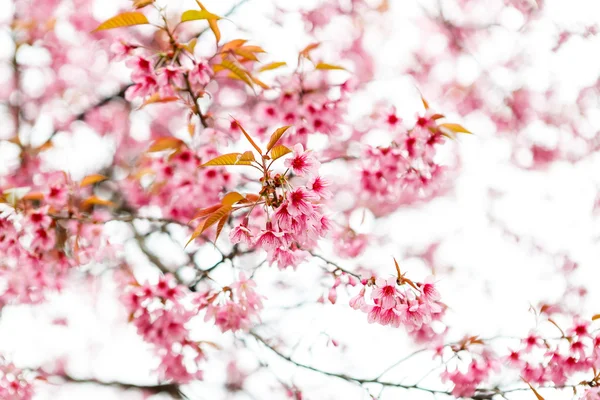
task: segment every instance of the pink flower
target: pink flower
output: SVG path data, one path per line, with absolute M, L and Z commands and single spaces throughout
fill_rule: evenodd
M 328 199 L 332 197 L 333 193 L 328 189 L 331 184 L 327 179 L 317 175 L 311 178 L 307 184 L 307 188 L 322 199 Z
M 382 309 L 390 309 L 396 306 L 396 300 L 399 294 L 397 287 L 396 278 L 391 277 L 386 280 L 380 278 L 376 280 L 376 285 L 371 294 L 372 299 L 379 303 Z
M 283 232 L 272 231 L 274 230 L 268 228 L 265 230 L 263 230 L 256 240 L 256 246 L 264 249 L 268 251 L 273 250 L 285 244 L 281 237 L 285 236 Z
M 310 175 L 316 174 L 320 166 L 320 162 L 313 156 L 312 152 L 308 150 L 304 151 L 302 144 L 296 144 L 293 148 L 293 154 L 291 158 L 286 159 L 285 166 L 291 169 L 293 173 L 299 176 Z
M 157 79 L 157 84 L 159 88 L 159 93 L 161 97 L 167 97 L 175 95 L 175 90 L 184 86 L 183 76 L 183 72 L 180 67 L 172 66 L 167 66 L 157 71 L 158 78 Z
M 233 228 L 229 235 L 230 240 L 232 244 L 244 243 L 248 245 L 252 245 L 252 240 L 253 236 L 251 231 L 247 227 L 248 220 L 247 222 L 246 218 L 241 224 Z
M 349 303 L 350 307 L 356 310 L 362 309 L 366 307 L 367 305 L 364 297 L 365 293 L 365 287 L 363 287 L 357 295 L 352 298 L 351 298 Z
M 314 209 L 310 201 L 315 200 L 315 196 L 302 187 L 298 187 L 292 191 L 288 193 L 287 198 L 287 211 L 290 215 L 297 216 L 303 214 L 308 216 L 314 214 Z
M 189 72 L 189 80 L 196 90 L 204 87 L 211 80 L 211 76 L 212 72 L 210 67 L 207 62 L 203 60 L 200 60 L 195 62 L 193 66 Z

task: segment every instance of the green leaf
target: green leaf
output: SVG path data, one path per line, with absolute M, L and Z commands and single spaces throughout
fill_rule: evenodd
M 94 31 L 104 30 L 137 25 L 149 24 L 149 22 L 145 15 L 140 12 L 125 12 L 118 15 L 107 20 L 98 26 Z
M 243 153 L 229 153 L 227 154 L 221 155 L 201 165 L 200 167 L 214 166 L 229 165 L 249 165 L 252 163 L 246 160 L 242 160 Z
M 285 126 L 275 130 L 275 131 L 271 136 L 267 145 L 267 152 L 269 152 L 275 145 L 283 135 L 291 126 Z
M 281 157 L 287 154 L 292 152 L 293 151 L 284 145 L 276 145 L 276 146 L 272 148 L 270 152 L 270 156 L 272 160 L 276 160 Z

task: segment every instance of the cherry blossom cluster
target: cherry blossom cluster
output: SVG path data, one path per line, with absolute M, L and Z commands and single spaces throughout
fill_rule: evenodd
M 296 144 L 293 149 L 292 155 L 285 161 L 285 165 L 288 169 L 285 174 L 273 174 L 267 170 L 261 179 L 262 187 L 259 195 L 262 200 L 266 217 L 266 221 L 262 227 L 258 228 L 251 226 L 249 216 L 244 217 L 241 223 L 232 229 L 230 233 L 230 239 L 233 244 L 240 243 L 267 251 L 269 262 L 283 269 L 288 266 L 297 266 L 306 255 L 306 250 L 315 246 L 318 238 L 325 236 L 331 225 L 329 218 L 324 214 L 320 202 L 331 197 L 332 193 L 329 189 L 329 181 L 317 174 L 320 164 L 313 152 L 304 149 L 303 144 Z M 298 184 L 297 178 L 304 178 L 305 184 Z M 287 175 L 288 171 L 293 174 L 293 178 Z
M 181 148 L 171 154 L 155 156 L 154 153 L 149 153 L 147 159 L 138 166 L 140 174 L 134 174 L 128 179 L 121 183 L 129 203 L 136 207 L 156 206 L 160 208 L 162 216 L 185 224 L 192 219 L 198 209 L 206 207 L 219 201 L 219 194 L 234 187 L 237 182 L 237 175 L 224 169 L 212 168 L 199 168 L 202 162 L 215 157 L 217 153 L 215 149 L 209 146 L 202 146 L 198 151 L 194 151 L 181 143 Z
M 564 332 L 563 337 L 555 339 L 546 339 L 534 332 L 530 333 L 522 342 L 520 348 L 511 351 L 507 357 L 507 361 L 511 367 L 519 370 L 524 379 L 531 383 L 542 385 L 552 383 L 558 386 L 565 385 L 571 377 L 577 374 L 593 370 L 600 366 L 600 335 L 592 329 L 591 322 L 576 317 L 571 326 Z
M 189 329 L 185 326 L 196 314 L 184 302 L 186 292 L 175 280 L 171 275 L 160 278 L 156 284 L 129 285 L 125 294 L 123 300 L 130 314 L 130 319 L 137 329 L 138 334 L 147 342 L 153 345 L 155 353 L 161 360 L 158 368 L 158 372 L 162 379 L 184 382 L 203 379 L 203 372 L 198 368 L 198 364 L 205 359 L 205 355 L 201 347 L 202 343 L 196 342 L 189 337 Z
M 34 393 L 34 381 L 36 378 L 36 373 L 26 371 L 17 367 L 12 363 L 2 357 L 0 360 L 0 398 L 7 400 L 29 400 L 33 399 Z
M 467 337 L 458 343 L 447 348 L 450 354 L 446 363 L 447 367 L 441 375 L 442 381 L 453 383 L 452 394 L 457 397 L 469 397 L 473 396 L 480 385 L 490 378 L 491 374 L 500 370 L 500 362 L 498 358 L 481 340 L 476 337 Z M 454 367 L 448 366 L 452 358 L 459 358 Z M 442 350 L 440 356 L 444 355 Z
M 398 267 L 398 276 L 385 279 L 373 277 L 362 281 L 363 286 L 357 295 L 350 300 L 350 305 L 353 309 L 360 310 L 368 314 L 368 322 L 395 327 L 402 326 L 418 340 L 425 339 L 429 340 L 437 335 L 432 326 L 433 321 L 440 321 L 445 312 L 446 306 L 440 302 L 440 295 L 433 280 L 429 278 L 422 282 L 414 282 L 401 275 Z M 371 292 L 367 297 L 367 290 Z
M 242 272 L 239 276 L 238 280 L 216 292 L 207 292 L 199 294 L 193 301 L 198 306 L 198 310 L 206 310 L 204 321 L 214 320 L 215 325 L 219 327 L 222 332 L 243 330 L 248 331 L 251 327 L 259 318 L 259 312 L 263 307 L 262 300 L 262 296 L 255 292 L 256 283 Z
M 442 116 L 428 111 L 425 115 L 418 116 L 415 126 L 411 129 L 406 129 L 402 126 L 402 122 L 393 109 L 384 115 L 382 123 L 393 133 L 393 139 L 391 145 L 386 147 L 366 147 L 362 157 L 361 180 L 362 194 L 368 206 L 379 215 L 395 210 L 399 205 L 427 199 L 438 194 L 446 189 L 445 168 L 436 162 L 435 157 L 439 145 L 445 142 L 448 132 L 444 132 L 437 122 Z

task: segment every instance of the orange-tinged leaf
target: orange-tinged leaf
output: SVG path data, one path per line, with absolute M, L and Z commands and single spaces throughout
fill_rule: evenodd
M 226 52 L 230 50 L 238 48 L 244 45 L 247 41 L 248 40 L 240 39 L 235 39 L 229 42 L 228 42 L 223 45 L 221 50 L 222 52 Z
M 217 20 L 215 19 L 210 19 L 209 21 L 208 19 L 209 26 L 215 36 L 217 45 L 218 45 L 219 42 L 221 38 L 221 34 L 219 29 L 218 27 Z
M 157 152 L 167 150 L 172 150 L 179 149 L 184 143 L 183 141 L 177 138 L 173 137 L 167 137 L 163 138 L 160 138 L 154 141 L 147 152 Z
M 233 50 L 233 52 L 237 55 L 242 57 L 247 60 L 255 61 L 259 61 L 257 57 L 253 52 L 245 50 L 244 48 L 238 48 Z
M 191 237 L 187 243 L 186 243 L 185 247 L 204 232 L 206 230 L 220 220 L 225 216 L 227 216 L 231 212 L 232 206 L 228 205 L 223 205 L 213 213 L 209 215 L 207 219 L 195 229 Z
M 310 44 L 303 49 L 299 54 L 299 56 L 304 57 L 310 60 L 310 52 L 320 46 L 320 43 L 316 42 L 318 43 L 314 43 Z
M 114 207 L 115 205 L 116 204 L 108 200 L 102 199 L 94 195 L 93 195 L 84 200 L 83 201 L 81 205 L 84 209 L 92 205 L 97 205 L 101 206 Z
M 225 215 L 220 219 L 218 224 L 217 226 L 215 240 L 214 238 L 215 242 L 218 238 L 229 216 L 229 214 L 228 214 L 226 215 Z
M 260 198 L 260 196 L 259 195 L 250 193 L 245 196 L 246 201 L 250 202 L 251 203 L 258 201 Z
M 592 317 L 592 321 L 596 321 L 594 320 L 600 319 L 600 314 L 597 314 Z
M 262 155 L 263 153 L 259 146 L 258 146 L 237 120 L 234 119 L 234 120 L 239 128 L 241 129 L 243 133 L 246 138 L 255 149 Z
M 285 126 L 277 129 L 275 131 L 271 136 L 267 145 L 267 152 L 269 152 L 275 145 L 283 135 L 291 126 Z
M 426 101 L 424 97 L 421 96 L 421 99 L 425 109 L 427 110 L 429 109 L 429 105 L 427 101 Z
M 269 70 L 273 70 L 287 65 L 287 63 L 285 62 L 273 62 L 268 64 L 267 64 L 260 68 L 259 71 L 260 72 L 268 71 Z
M 243 81 L 249 86 L 252 87 L 252 83 L 249 77 L 249 75 L 247 71 L 246 71 L 238 65 L 230 60 L 226 60 L 228 59 L 222 61 L 220 65 L 234 73 L 235 75 Z
M 346 69 L 340 66 L 324 63 L 319 63 L 314 67 L 318 70 L 346 70 Z
M 251 151 L 245 151 L 240 158 L 240 161 L 255 161 L 254 153 Z
M 149 22 L 145 15 L 140 12 L 125 12 L 118 15 L 107 20 L 98 26 L 94 31 L 97 31 L 130 26 L 146 24 L 149 24 Z
M 232 206 L 236 203 L 240 201 L 245 199 L 245 197 L 239 193 L 237 192 L 231 192 L 227 194 L 226 194 L 221 201 L 222 205 L 228 205 Z
M 195 20 L 218 20 L 221 18 L 216 15 L 211 13 L 204 9 L 205 10 L 188 10 L 184 12 L 181 17 L 181 22 L 185 22 Z
M 171 102 L 179 100 L 179 98 L 175 96 L 161 97 L 157 92 L 149 97 L 139 106 L 138 110 L 140 110 L 146 106 L 150 104 L 157 103 L 164 103 Z
M 249 46 L 244 46 L 241 48 L 245 50 L 253 53 L 266 53 L 266 51 L 259 46 L 251 45 L 247 45 Z
M 461 125 L 460 124 L 452 123 L 443 123 L 445 124 L 440 124 L 439 127 L 447 129 L 455 133 L 460 133 L 473 134 Z
M 242 153 L 229 153 L 227 154 L 221 155 L 201 165 L 200 167 L 214 166 L 231 165 L 249 165 L 252 163 L 249 161 L 241 159 L 243 155 Z
M 287 154 L 292 152 L 292 150 L 287 147 L 283 145 L 277 145 L 272 148 L 270 152 L 270 156 L 272 160 L 276 160 L 281 157 Z
M 155 0 L 134 0 L 133 6 L 135 7 L 133 8 L 139 9 L 151 4 L 154 3 Z
M 205 217 L 211 214 L 217 210 L 223 205 L 221 204 L 217 204 L 200 210 L 196 213 L 192 219 L 192 221 L 201 218 Z
M 538 392 L 529 382 L 522 378 L 521 378 L 529 387 L 533 392 L 538 400 L 545 400 L 543 396 L 541 396 Z
M 105 180 L 108 179 L 106 176 L 99 174 L 93 174 L 83 178 L 80 183 L 80 187 L 82 187 L 94 184 Z
M 30 200 L 39 201 L 44 199 L 44 194 L 40 192 L 31 192 L 29 193 L 28 193 L 21 198 L 24 200 Z
M 262 89 L 267 90 L 271 88 L 268 85 L 261 81 L 257 78 L 253 76 L 250 76 L 250 77 L 255 84 L 259 85 Z

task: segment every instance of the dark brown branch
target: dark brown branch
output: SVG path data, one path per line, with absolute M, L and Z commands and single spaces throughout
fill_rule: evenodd
M 186 397 L 182 392 L 179 386 L 174 383 L 168 384 L 146 385 L 138 385 L 129 383 L 125 383 L 113 381 L 101 381 L 93 378 L 87 379 L 74 378 L 74 377 L 64 374 L 66 375 L 50 376 L 47 380 L 52 383 L 53 378 L 57 378 L 65 383 L 80 384 L 92 384 L 115 388 L 123 390 L 137 390 L 148 393 L 157 394 L 168 394 L 177 399 L 185 399 Z

